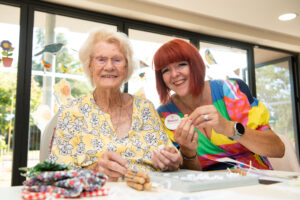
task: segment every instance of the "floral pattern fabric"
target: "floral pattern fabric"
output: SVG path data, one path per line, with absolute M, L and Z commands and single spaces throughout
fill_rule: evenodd
M 60 107 L 59 112 L 59 116 L 54 140 L 49 159 L 56 162 L 66 164 L 75 168 L 86 167 L 96 162 L 101 155 L 105 152 L 117 152 L 127 161 L 131 170 L 155 171 L 151 158 L 151 154 L 154 150 L 158 150 L 160 146 L 173 146 L 172 142 L 167 136 L 158 114 L 151 102 L 140 97 L 133 96 L 133 105 L 132 124 L 127 136 L 120 138 L 116 135 L 114 128 L 110 119 L 110 115 L 102 111 L 96 104 L 93 98 L 91 94 L 73 100 L 65 105 Z
M 44 172 L 38 175 L 33 176 L 29 179 L 23 182 L 24 187 L 23 190 L 24 195 L 29 192 L 33 192 L 37 195 L 41 193 L 54 194 L 58 194 L 62 197 L 66 198 L 67 197 L 78 197 L 85 193 L 89 192 L 98 191 L 103 187 L 108 177 L 101 173 L 97 173 L 93 171 L 89 170 L 71 170 L 69 171 L 62 171 Z

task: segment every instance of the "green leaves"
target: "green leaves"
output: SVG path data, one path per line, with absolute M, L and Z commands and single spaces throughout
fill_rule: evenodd
M 2 51 L 2 55 L 6 57 L 9 57 L 13 55 L 14 54 L 7 52 L 9 51 Z
M 40 173 L 48 171 L 59 171 L 68 170 L 72 169 L 68 166 L 64 164 L 58 164 L 52 161 L 46 160 L 43 162 L 38 164 L 31 168 L 24 167 L 20 168 L 18 169 L 26 172 L 21 174 L 21 175 L 27 177 L 29 177 L 40 174 Z

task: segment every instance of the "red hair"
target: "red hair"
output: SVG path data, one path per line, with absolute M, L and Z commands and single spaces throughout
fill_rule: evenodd
M 170 90 L 164 83 L 161 70 L 166 67 L 170 64 L 175 62 L 186 61 L 189 63 L 190 69 L 190 81 L 191 79 L 190 87 L 190 91 L 193 97 L 197 97 L 202 91 L 204 86 L 205 72 L 205 65 L 198 51 L 194 46 L 187 42 L 183 40 L 179 39 L 173 39 L 160 47 L 156 52 L 153 58 L 153 63 L 155 68 L 156 84 L 157 91 L 159 95 L 161 103 L 163 104 L 167 103 L 170 99 Z

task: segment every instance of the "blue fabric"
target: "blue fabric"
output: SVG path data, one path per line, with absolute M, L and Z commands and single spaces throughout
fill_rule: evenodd
M 181 113 L 172 100 L 170 102 L 164 105 L 160 105 L 157 109 L 157 110 L 159 113 L 162 112 L 166 112 L 177 113 Z

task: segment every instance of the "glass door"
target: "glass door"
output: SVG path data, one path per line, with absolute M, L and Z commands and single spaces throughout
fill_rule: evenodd
M 270 114 L 270 120 L 269 122 L 273 131 L 278 134 L 282 135 L 282 137 L 288 138 L 295 149 L 295 139 L 294 118 L 292 98 L 291 77 L 291 57 L 285 57 L 261 63 L 256 65 L 256 81 L 257 95 L 258 99 L 264 103 L 268 110 Z
M 12 162 L 12 143 L 14 135 L 15 111 L 16 95 L 17 79 L 18 63 L 19 41 L 19 33 L 20 27 L 19 23 L 20 13 L 20 8 L 9 6 L 4 5 L 0 5 L 0 66 L 0 135 L 0 186 L 11 186 Z

